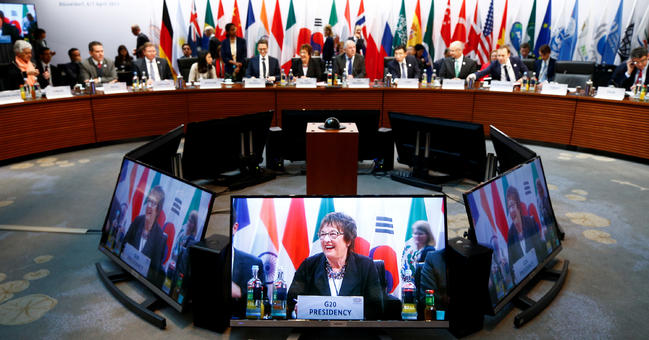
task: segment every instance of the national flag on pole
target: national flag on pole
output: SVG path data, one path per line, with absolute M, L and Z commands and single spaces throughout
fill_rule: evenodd
M 269 42 L 269 55 L 279 57 L 281 58 L 282 54 L 282 46 L 284 39 L 284 30 L 281 15 L 279 0 L 276 0 L 275 10 L 274 11 L 272 24 L 271 31 L 271 38 Z
M 313 21 L 313 26 L 310 44 L 311 44 L 313 50 L 322 53 L 324 42 L 324 38 L 322 20 L 321 18 L 315 18 Z
M 445 11 L 440 33 L 435 50 L 436 54 L 434 59 L 443 58 L 445 49 L 450 45 L 451 41 L 451 21 L 450 0 L 448 0 L 447 5 Z
M 570 16 L 560 50 L 558 60 L 565 60 L 569 61 L 573 59 L 573 54 L 577 43 L 578 29 L 578 8 L 579 0 L 576 0 L 571 16 Z
M 551 5 L 552 1 L 550 0 L 548 4 L 544 18 L 536 42 L 535 41 L 534 54 L 535 58 L 540 58 L 539 48 L 543 45 L 550 43 L 551 31 Z
M 522 42 L 527 42 L 530 46 L 530 52 L 529 56 L 535 58 L 538 56 L 534 54 L 536 25 L 536 0 L 534 0 L 531 13 L 529 18 L 527 27 L 525 30 L 525 34 Z
M 405 276 L 405 270 L 410 270 L 414 274 L 416 269 L 413 263 L 417 260 L 413 258 L 417 256 L 416 251 L 417 251 L 415 242 L 413 238 L 413 226 L 415 222 L 428 220 L 426 212 L 426 208 L 422 197 L 413 197 L 411 203 L 408 222 L 405 237 L 405 243 L 401 259 L 401 265 L 400 272 L 401 276 Z
M 274 278 L 279 248 L 279 242 L 277 228 L 277 222 L 274 202 L 272 198 L 263 198 L 260 214 L 252 244 L 251 254 L 261 259 L 263 263 L 266 278 L 259 278 L 267 284 L 272 282 Z
M 225 30 L 225 26 L 229 23 L 226 17 L 225 16 L 223 8 L 223 3 L 222 5 L 223 0 L 219 0 L 219 6 L 217 16 L 217 26 L 215 26 L 215 34 L 216 38 L 220 40 L 224 40 L 225 39 L 227 35 Z
M 459 17 L 453 34 L 452 41 L 459 41 L 465 43 L 467 38 L 467 27 L 466 29 L 467 24 L 466 19 L 466 8 L 465 4 L 466 0 L 463 0 L 461 9 Z
M 342 24 L 340 24 L 338 20 L 338 16 L 336 6 L 336 1 L 334 0 L 332 3 L 332 5 L 329 18 L 329 24 L 332 28 L 332 30 L 334 41 L 334 48 L 336 48 L 337 44 L 341 37 L 340 34 L 342 34 Z
M 647 7 L 640 23 L 635 31 L 632 41 L 631 47 L 632 49 L 638 47 L 642 46 L 646 47 L 649 40 L 649 7 Z
M 325 197 L 321 199 L 318 216 L 312 241 L 310 255 L 314 255 L 318 253 L 322 252 L 322 250 L 319 238 L 318 231 L 319 231 L 321 222 L 328 213 L 335 212 L 335 210 L 333 198 L 329 197 Z
M 591 0 L 591 5 L 589 9 L 588 13 L 580 29 L 578 38 L 577 43 L 577 52 L 575 56 L 575 60 L 582 61 L 588 61 L 592 59 L 589 56 L 589 52 L 591 44 L 592 36 L 592 26 L 591 28 L 592 20 L 592 12 L 593 4 Z
M 624 34 L 620 42 L 618 50 L 615 64 L 620 64 L 618 63 L 628 60 L 631 49 L 631 41 L 634 35 L 635 25 L 635 21 L 637 0 L 635 0 L 632 9 Z
M 387 284 L 387 292 L 390 294 L 400 295 L 397 289 L 400 283 L 399 270 L 399 263 L 395 252 L 394 231 L 393 221 L 391 215 L 388 211 L 388 208 L 382 200 L 377 208 L 375 224 L 375 231 L 371 245 L 370 257 L 376 260 L 384 260 L 385 273 Z
M 422 44 L 425 48 L 424 57 L 430 65 L 427 69 L 427 79 L 431 79 L 433 59 L 435 55 L 435 47 L 433 41 L 434 14 L 434 2 L 431 2 L 431 4 L 427 21 L 426 29 Z
M 205 13 L 204 28 L 208 26 L 214 28 L 216 33 L 216 28 L 214 20 L 210 3 L 210 0 L 207 0 L 206 12 Z M 210 36 L 203 35 L 203 39 L 202 44 L 202 48 L 205 50 L 209 50 L 209 44 Z
M 402 0 L 401 8 L 398 16 L 397 23 L 392 46 L 392 54 L 395 47 L 399 45 L 406 45 L 408 41 L 407 26 L 406 16 L 405 11 L 405 0 Z
M 160 38 L 160 49 L 159 54 L 161 59 L 166 59 L 169 65 L 174 65 L 173 61 L 174 33 L 166 3 L 166 0 L 163 0 L 163 13 L 161 29 Z M 175 72 L 172 67 L 172 72 L 176 73 Z M 175 79 L 175 73 L 174 76 Z
M 476 1 L 476 6 L 474 16 L 470 26 L 469 34 L 464 49 L 463 54 L 473 59 L 477 59 L 478 47 L 481 36 L 482 30 L 480 26 L 480 15 L 478 3 Z
M 201 42 L 202 42 L 201 31 L 200 27 L 198 23 L 198 15 L 196 9 L 195 2 L 196 1 L 192 0 L 192 8 L 190 16 L 190 21 L 189 32 L 187 42 L 190 46 L 192 50 L 192 56 L 194 57 L 198 56 L 198 52 L 202 49 Z
M 620 43 L 622 24 L 623 5 L 624 1 L 621 0 L 609 32 L 606 39 L 602 56 L 602 64 L 614 65 Z M 632 13 L 633 16 L 633 10 Z
M 567 28 L 568 22 L 568 14 L 570 10 L 569 6 L 568 1 L 564 1 L 564 6 L 562 6 L 558 15 L 555 19 L 552 25 L 551 36 L 549 45 L 551 49 L 551 58 L 559 59 L 560 50 L 566 35 Z
M 311 39 L 313 32 L 313 26 L 315 22 L 315 6 L 304 6 L 302 15 L 298 15 L 299 18 L 301 18 L 300 23 L 298 36 L 296 45 L 298 49 L 304 44 L 311 44 Z
M 160 44 L 161 28 L 157 25 L 158 21 L 155 17 L 154 6 L 150 6 L 150 15 L 148 37 L 150 42 L 154 43 L 159 56 L 160 54 Z
M 393 44 L 393 36 L 391 28 L 388 20 L 384 20 L 385 24 L 384 25 L 383 33 L 381 39 L 381 56 L 380 60 L 381 74 L 383 74 L 383 57 L 392 56 L 393 54 L 392 48 Z M 387 12 L 389 13 L 383 18 L 391 18 L 391 12 Z
M 501 46 L 505 45 L 507 23 L 507 21 L 508 15 L 507 17 L 508 1 L 509 0 L 506 0 L 502 19 L 499 31 L 499 34 L 497 42 L 497 49 Z
M 383 77 L 384 68 L 383 65 L 383 57 L 381 54 L 381 41 L 384 28 L 384 24 L 382 20 L 382 15 L 380 11 L 374 16 L 374 18 L 369 35 L 367 39 L 366 50 L 366 56 L 365 60 L 366 64 L 367 75 L 369 79 L 379 79 Z
M 290 259 L 293 268 L 297 269 L 304 259 L 305 259 L 309 256 L 307 223 L 303 198 L 291 198 L 291 200 L 283 236 L 282 243 L 286 253 Z
M 232 221 L 233 224 L 237 223 L 238 227 L 236 233 L 236 237 L 233 237 L 233 246 L 237 249 L 250 253 L 252 246 L 252 242 L 249 241 L 254 238 L 255 232 L 255 227 L 251 226 L 249 210 L 247 198 L 237 198 L 234 202 L 234 209 L 236 212 L 237 221 Z
M 355 240 L 355 244 L 354 251 L 358 254 L 366 256 L 370 256 L 371 244 L 373 237 L 375 228 L 376 206 L 368 204 L 364 199 L 356 199 L 356 210 L 354 218 L 357 226 L 357 236 Z
M 362 30 L 361 37 L 366 42 L 368 41 L 368 37 L 367 33 L 366 24 L 365 12 L 364 7 L 363 0 L 361 0 L 359 10 L 354 28 L 354 35 L 355 33 L 356 26 L 360 26 Z M 367 44 L 366 45 L 362 51 L 357 51 L 357 53 L 359 53 L 365 56 L 366 56 Z M 371 78 L 370 76 L 370 79 L 377 79 L 375 78 Z
M 412 23 L 408 39 L 407 46 L 414 46 L 423 42 L 423 34 L 421 22 L 420 2 L 421 1 L 417 0 L 417 4 L 415 8 L 415 12 Z
M 602 63 L 602 58 L 606 43 L 606 38 L 608 31 L 608 27 L 607 14 L 613 11 L 614 1 L 608 0 L 603 12 L 599 20 L 593 23 L 593 34 L 588 54 L 589 61 L 595 61 L 597 65 Z
M 291 68 L 292 64 L 292 59 L 297 53 L 297 48 L 296 43 L 299 32 L 296 22 L 295 11 L 294 12 L 293 0 L 290 1 L 290 2 L 285 29 L 284 38 L 282 49 L 282 56 L 280 61 L 281 67 L 288 74 Z
M 523 23 L 526 17 L 525 7 L 521 1 L 517 14 L 513 17 L 511 17 L 508 21 L 509 34 L 507 34 L 506 44 L 510 46 L 510 52 L 512 56 L 519 56 L 520 46 L 523 41 L 524 35 L 524 28 Z
M 257 54 L 257 50 L 256 46 L 258 29 L 259 23 L 256 22 L 254 12 L 252 5 L 251 0 L 249 0 L 246 23 L 245 36 L 247 46 L 248 56 L 246 57 L 251 57 Z
M 347 0 L 344 15 L 345 21 L 343 24 L 341 36 L 341 40 L 339 41 L 345 41 L 349 38 L 353 36 L 351 32 L 351 22 L 350 13 L 349 0 Z
M 237 0 L 235 0 L 234 3 L 233 13 L 231 22 L 234 24 L 237 29 L 237 31 L 236 36 L 239 37 L 243 38 L 243 29 L 241 23 L 241 18 L 239 12 L 239 8 L 237 2 Z
M 259 20 L 256 25 L 258 26 L 257 32 L 255 40 L 254 51 L 254 55 L 258 55 L 257 45 L 259 40 L 263 38 L 270 42 L 270 32 L 266 9 L 265 4 L 265 0 L 262 0 L 261 10 L 260 13 Z
M 490 63 L 490 56 L 493 44 L 493 16 L 494 8 L 493 4 L 494 0 L 492 0 L 489 9 L 486 21 L 484 26 L 480 25 L 479 26 L 482 30 L 482 34 L 478 46 L 478 58 L 481 64 Z
M 182 50 L 182 46 L 186 43 L 186 38 L 189 34 L 185 28 L 186 26 L 179 24 L 186 22 L 181 8 L 181 4 L 179 0 L 177 10 L 176 14 L 177 14 L 176 22 L 179 23 L 176 33 L 173 38 L 173 42 L 172 63 L 170 63 L 174 80 L 180 72 L 177 61 L 179 58 L 183 56 Z

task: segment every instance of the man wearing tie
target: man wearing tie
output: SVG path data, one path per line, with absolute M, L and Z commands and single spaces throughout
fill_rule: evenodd
M 553 81 L 555 74 L 555 67 L 556 59 L 550 57 L 551 49 L 547 44 L 543 45 L 539 48 L 539 52 L 541 56 L 541 59 L 535 61 L 535 70 L 539 83 L 542 83 L 548 81 Z
M 89 44 L 89 52 L 92 57 L 81 61 L 79 66 L 80 70 L 79 77 L 79 82 L 83 83 L 93 79 L 98 83 L 112 83 L 117 82 L 117 73 L 113 61 L 104 57 L 104 51 L 103 46 L 99 41 L 94 41 Z
M 153 83 L 153 81 L 172 79 L 173 77 L 171 70 L 166 60 L 161 58 L 156 58 L 156 53 L 155 44 L 148 42 L 143 45 L 144 49 L 144 58 L 139 59 L 134 62 L 134 72 L 137 72 L 138 77 L 142 78 L 142 72 L 146 72 L 148 78 L 147 83 L 149 85 Z
M 647 77 L 648 67 L 649 63 L 648 62 L 649 54 L 646 47 L 637 47 L 632 50 L 629 59 L 626 63 L 626 72 L 618 72 L 615 78 L 616 83 L 618 87 L 624 87 L 628 91 L 630 91 L 632 86 L 643 85 L 649 85 L 649 77 Z
M 468 78 L 477 79 L 481 78 L 490 74 L 493 80 L 497 80 L 511 82 L 518 82 L 521 80 L 523 73 L 529 71 L 523 62 L 518 57 L 510 57 L 509 46 L 503 44 L 497 51 L 497 60 L 492 62 L 486 69 L 479 71 L 468 76 Z
M 463 56 L 464 44 L 459 41 L 453 41 L 449 47 L 450 56 L 443 61 L 439 76 L 444 79 L 466 79 L 468 75 L 477 71 L 477 62 L 469 58 Z
M 421 71 L 418 65 L 418 62 L 415 56 L 406 54 L 406 49 L 405 45 L 399 45 L 395 47 L 394 54 L 395 59 L 391 61 L 388 65 L 388 69 L 390 73 L 391 73 L 395 80 L 402 78 L 419 79 L 421 75 Z
M 259 54 L 249 59 L 248 66 L 246 74 L 246 78 L 262 78 L 271 81 L 275 81 L 276 77 L 280 77 L 279 61 L 275 58 L 268 55 L 268 42 L 265 38 L 258 41 L 257 47 Z
M 45 47 L 40 50 L 40 58 L 36 66 L 40 73 L 37 77 L 37 79 L 41 87 L 44 88 L 50 85 L 55 86 L 59 86 L 63 84 L 61 75 L 57 67 L 51 64 L 52 54 L 49 48 Z
M 333 73 L 342 77 L 347 68 L 347 79 L 356 78 L 365 78 L 366 76 L 365 61 L 363 56 L 356 53 L 356 46 L 355 42 L 351 40 L 346 40 L 344 46 L 344 53 L 334 58 L 334 64 Z

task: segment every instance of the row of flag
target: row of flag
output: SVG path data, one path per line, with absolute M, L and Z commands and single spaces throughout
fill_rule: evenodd
M 334 0 L 328 13 L 316 13 L 316 6 L 309 6 L 297 17 L 294 6 L 294 0 L 282 1 L 286 15 L 282 17 L 280 0 L 262 0 L 260 8 L 252 7 L 252 0 L 248 0 L 247 12 L 243 21 L 238 2 L 243 0 L 218 0 L 216 11 L 212 11 L 211 0 L 207 0 L 203 29 L 208 25 L 215 28 L 215 36 L 220 40 L 226 39 L 225 24 L 232 22 L 237 28 L 237 36 L 247 39 L 249 58 L 257 53 L 256 44 L 259 39 L 263 38 L 269 41 L 269 54 L 278 58 L 283 69 L 291 68 L 291 58 L 296 57 L 302 44 L 310 44 L 315 51 L 322 51 L 325 40 L 323 29 L 325 24 L 330 24 L 337 40 L 344 41 L 353 35 L 354 27 L 358 25 L 362 30 L 361 36 L 366 42 L 366 50 L 357 52 L 365 54 L 368 77 L 372 79 L 381 78 L 383 74 L 383 58 L 393 55 L 394 47 L 401 44 L 410 45 L 422 44 L 425 48 L 424 58 L 432 63 L 454 40 L 465 42 L 464 54 L 483 63 L 489 62 L 490 51 L 506 44 L 512 47 L 512 55 L 518 56 L 521 43 L 529 43 L 532 57 L 539 57 L 539 47 L 547 43 L 552 48 L 551 57 L 560 60 L 574 60 L 595 61 L 599 64 L 616 64 L 627 59 L 631 50 L 639 46 L 646 46 L 649 34 L 649 7 L 636 12 L 637 0 L 634 0 L 628 22 L 622 23 L 624 0 L 606 0 L 605 11 L 598 17 L 593 16 L 593 8 L 601 4 L 593 0 L 580 0 L 589 2 L 585 18 L 579 26 L 579 0 L 568 0 L 560 1 L 561 10 L 556 18 L 552 17 L 552 0 L 548 1 L 537 35 L 537 0 L 533 1 L 532 9 L 520 3 L 517 12 L 508 12 L 510 5 L 515 6 L 516 2 L 505 1 L 502 20 L 496 32 L 494 23 L 494 0 L 476 2 L 472 19 L 468 20 L 466 4 L 463 0 L 455 27 L 452 27 L 451 1 L 447 0 L 440 32 L 434 32 L 435 0 L 431 3 L 425 26 L 421 12 L 420 0 L 417 0 L 410 26 L 407 20 L 405 0 L 401 0 L 400 11 L 394 20 L 390 8 L 376 10 L 371 21 L 367 20 L 363 0 L 354 21 L 351 16 L 349 0 L 345 0 L 344 14 L 340 16 Z M 200 49 L 207 49 L 209 38 L 201 31 L 195 0 L 191 2 L 191 13 L 189 23 L 185 23 L 180 0 L 173 26 L 164 0 L 162 24 L 158 30 L 152 13 L 149 35 L 152 41 L 159 44 L 161 57 L 166 58 L 178 70 L 176 61 L 182 54 L 182 44 L 189 43 L 195 56 Z M 223 9 L 223 1 L 234 2 L 233 12 L 226 15 Z M 267 6 L 274 6 L 273 17 L 268 17 Z M 487 10 L 486 18 L 480 14 Z M 212 13 L 217 13 L 216 22 Z M 615 12 L 612 18 L 607 14 Z

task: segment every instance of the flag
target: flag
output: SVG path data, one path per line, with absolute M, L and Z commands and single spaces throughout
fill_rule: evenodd
M 233 23 L 237 29 L 237 31 L 236 36 L 239 37 L 243 38 L 243 29 L 241 24 L 241 20 L 239 12 L 239 8 L 237 2 L 237 0 L 235 0 L 234 3 L 233 13 L 231 23 Z
M 594 61 L 598 64 L 601 64 L 605 45 L 606 43 L 606 37 L 608 30 L 607 14 L 610 13 L 609 10 L 612 10 L 613 2 L 614 1 L 608 0 L 599 21 L 594 22 L 592 26 L 593 28 L 592 38 L 590 44 L 588 55 L 589 61 Z
M 552 23 L 551 37 L 549 45 L 551 49 L 550 58 L 559 59 L 560 50 L 566 35 L 567 25 L 567 14 L 570 9 L 568 1 L 564 1 L 564 6 L 560 10 L 559 14 L 555 19 L 553 25 Z
M 280 61 L 281 67 L 288 75 L 288 70 L 290 70 L 292 65 L 292 59 L 297 53 L 297 47 L 296 45 L 297 37 L 299 33 L 299 29 L 296 24 L 295 11 L 294 12 L 293 0 L 291 0 L 290 3 L 285 27 L 284 38 L 282 48 L 282 56 Z
M 464 49 L 463 54 L 473 59 L 477 59 L 478 47 L 479 42 L 481 37 L 482 29 L 479 24 L 480 22 L 480 15 L 478 3 L 476 1 L 476 6 L 474 15 L 473 20 L 471 24 L 468 37 L 467 42 Z
M 271 56 L 282 57 L 282 46 L 284 39 L 284 30 L 282 22 L 279 0 L 276 0 L 276 4 L 274 12 L 273 17 L 271 32 L 271 38 L 269 42 L 269 53 Z
M 263 198 L 260 214 L 252 244 L 251 254 L 261 259 L 263 263 L 265 278 L 260 278 L 265 284 L 272 283 L 274 279 L 276 266 L 279 250 L 279 242 L 277 230 L 277 222 L 274 202 L 272 198 Z
M 255 232 L 255 228 L 250 226 L 251 224 L 247 198 L 236 198 L 233 204 L 237 219 L 231 223 L 238 223 L 238 228 L 236 233 L 236 237 L 233 237 L 232 241 L 234 248 L 244 251 L 249 253 L 252 245 L 250 241 L 254 238 Z
M 294 269 L 297 269 L 304 259 L 305 259 L 309 256 L 308 241 L 308 235 L 305 210 L 303 198 L 291 198 L 291 200 L 283 236 L 282 243 L 286 253 L 290 259 Z
M 354 219 L 357 226 L 357 235 L 355 242 L 354 252 L 361 255 L 370 256 L 371 246 L 371 242 L 374 236 L 376 213 L 376 205 L 368 204 L 368 201 L 361 199 L 356 199 L 356 209 Z M 344 205 L 347 202 L 343 202 Z
M 573 55 L 577 41 L 578 31 L 578 8 L 579 0 L 576 0 L 573 10 L 566 29 L 564 38 L 560 49 L 559 56 L 558 60 L 565 60 L 569 61 L 573 59 Z
M 339 25 L 336 6 L 336 1 L 334 0 L 332 3 L 332 5 L 329 18 L 329 24 L 332 28 L 332 30 L 334 41 L 334 47 L 336 50 L 337 46 L 337 42 L 338 42 L 340 38 L 339 31 L 341 31 L 341 25 Z
M 642 46 L 646 47 L 649 40 L 649 6 L 647 8 L 640 23 L 635 31 L 632 41 L 631 47 L 632 49 L 638 47 Z
M 345 22 L 343 23 L 342 32 L 340 37 L 340 41 L 344 41 L 348 40 L 348 38 L 354 36 L 351 32 L 351 22 L 350 15 L 349 0 L 347 0 L 344 14 Z
M 408 43 L 407 24 L 405 10 L 405 0 L 402 0 L 401 8 L 399 14 L 397 21 L 396 28 L 392 45 L 392 54 L 395 47 L 399 45 L 405 45 Z
M 246 57 L 251 57 L 257 54 L 257 50 L 256 46 L 258 29 L 259 23 L 255 19 L 254 11 L 252 5 L 251 0 L 250 0 L 248 5 L 246 22 L 245 37 L 247 46 L 248 56 Z
M 216 31 L 215 24 L 210 3 L 210 0 L 207 0 L 206 12 L 205 13 L 204 28 L 208 26 L 214 28 L 216 33 Z M 202 45 L 204 50 L 209 50 L 209 44 L 210 36 L 208 36 L 204 35 Z
M 512 56 L 518 56 L 520 51 L 520 45 L 523 39 L 523 19 L 525 15 L 524 8 L 525 6 L 521 3 L 519 3 L 519 8 L 516 15 L 509 18 L 507 26 L 509 29 L 509 33 L 506 37 L 506 44 L 510 46 L 510 52 Z
M 427 79 L 431 79 L 433 59 L 435 55 L 435 47 L 433 41 L 434 14 L 434 2 L 431 2 L 425 34 L 422 43 L 425 49 L 424 53 L 424 57 L 431 66 L 428 67 L 426 71 L 427 73 Z
M 394 244 L 394 230 L 392 218 L 384 201 L 381 202 L 377 208 L 375 223 L 375 231 L 371 245 L 370 257 L 376 260 L 384 260 L 385 273 L 387 284 L 387 292 L 399 296 L 399 291 L 396 290 L 400 282 L 399 271 L 399 265 L 396 254 Z
M 591 26 L 592 22 L 592 11 L 593 5 L 592 1 L 588 13 L 580 29 L 578 38 L 577 43 L 577 53 L 575 59 L 579 61 L 588 61 L 592 59 L 589 56 L 589 52 L 591 44 L 592 34 L 592 30 Z
M 254 51 L 254 55 L 258 55 L 257 46 L 259 40 L 263 38 L 270 42 L 270 32 L 265 4 L 265 0 L 262 0 L 260 15 L 259 17 L 260 23 L 258 23 L 258 29 L 257 34 L 255 40 Z
M 534 47 L 534 57 L 539 59 L 540 55 L 539 52 L 539 48 L 543 45 L 550 43 L 551 31 L 551 5 L 552 1 L 550 0 L 548 4 L 544 18 Z
M 501 46 L 505 45 L 506 33 L 507 22 L 507 18 L 508 0 L 506 0 L 504 9 L 503 16 L 500 27 L 499 34 L 497 42 L 497 49 Z
M 631 41 L 634 34 L 636 10 L 637 0 L 635 0 L 632 9 L 624 34 L 620 42 L 619 47 L 617 52 L 618 56 L 616 58 L 616 64 L 628 60 L 631 49 Z
M 190 16 L 190 22 L 189 31 L 188 35 L 187 42 L 190 46 L 192 50 L 192 57 L 197 57 L 200 50 L 202 50 L 202 39 L 200 27 L 198 23 L 198 15 L 196 9 L 195 2 L 196 1 L 192 0 L 192 8 Z
M 314 20 L 311 38 L 310 42 L 313 50 L 322 53 L 324 42 L 324 38 L 322 20 L 321 18 L 315 18 Z
M 415 9 L 415 13 L 413 19 L 409 35 L 407 45 L 410 46 L 414 46 L 423 42 L 423 38 L 421 20 L 420 6 L 420 2 L 421 1 L 417 0 L 417 4 Z
M 416 245 L 413 236 L 413 224 L 418 221 L 427 221 L 426 209 L 423 197 L 412 198 L 410 209 L 408 222 L 405 237 L 405 243 L 401 259 L 401 268 L 400 272 L 401 276 L 405 276 L 405 270 L 411 270 L 412 273 L 415 273 L 414 261 L 413 257 L 416 256 Z
M 465 3 L 466 0 L 463 0 L 462 6 L 460 12 L 459 18 L 454 31 L 452 41 L 459 41 L 465 43 L 467 38 L 466 8 Z
M 622 25 L 623 5 L 624 1 L 621 0 L 609 32 L 606 39 L 602 55 L 602 64 L 614 65 L 615 61 L 620 42 L 621 30 Z M 632 13 L 633 16 L 633 10 Z
M 174 33 L 166 3 L 166 0 L 163 0 L 163 13 L 161 29 L 160 36 L 160 49 L 159 54 L 161 59 L 166 59 L 169 65 L 175 65 L 172 61 L 173 57 L 174 41 Z M 175 77 L 175 72 L 172 66 L 172 73 L 174 73 L 174 79 Z
M 329 197 L 325 197 L 321 199 L 318 216 L 312 241 L 310 255 L 313 255 L 322 252 L 322 250 L 319 238 L 318 231 L 319 231 L 321 222 L 327 214 L 335 211 L 334 203 L 333 198 Z
M 361 37 L 366 43 L 368 40 L 366 25 L 365 12 L 364 7 L 363 0 L 361 0 L 359 10 L 354 28 L 354 31 L 356 26 L 360 26 L 362 30 Z M 364 49 L 363 47 L 362 51 L 358 51 L 356 52 L 366 56 L 367 44 L 365 44 Z M 376 79 L 371 77 L 370 77 L 370 79 Z
M 534 0 L 532 10 L 529 18 L 528 23 L 523 40 L 523 42 L 527 42 L 530 46 L 530 56 L 534 58 L 538 56 L 534 54 L 535 48 L 534 50 L 535 44 L 535 34 L 536 26 L 535 28 L 536 18 L 536 0 Z
M 366 46 L 366 56 L 365 60 L 366 64 L 367 75 L 369 79 L 379 79 L 383 77 L 384 68 L 383 65 L 383 57 L 381 54 L 381 42 L 384 26 L 380 10 L 374 17 L 369 35 L 368 36 Z
M 445 49 L 450 45 L 451 41 L 451 23 L 450 0 L 448 0 L 444 15 L 439 38 L 435 49 L 436 51 L 435 59 L 442 58 L 444 54 Z
M 159 23 L 155 17 L 154 5 L 150 5 L 150 9 L 149 33 L 148 35 L 149 41 L 153 43 L 156 47 L 156 50 L 159 56 L 160 54 L 160 42 L 161 28 L 155 23 Z
M 229 23 L 226 18 L 224 12 L 223 7 L 223 3 L 222 5 L 223 0 L 219 0 L 219 6 L 217 16 L 217 26 L 215 26 L 215 35 L 218 40 L 223 40 L 225 39 L 227 35 L 225 31 L 225 26 Z
M 296 45 L 298 49 L 304 44 L 311 44 L 311 39 L 313 32 L 313 26 L 315 23 L 315 6 L 304 6 L 302 15 L 297 17 L 301 18 L 300 22 L 299 31 L 297 38 L 297 43 Z
M 383 58 L 389 56 L 393 55 L 392 49 L 393 43 L 393 36 L 391 28 L 389 24 L 389 20 L 384 20 L 385 23 L 381 40 L 381 49 L 380 51 L 381 57 L 379 61 L 380 63 L 381 74 L 383 74 Z M 384 18 L 391 18 L 391 13 L 390 11 Z
M 176 15 L 176 22 L 178 27 L 175 27 L 179 30 L 174 33 L 176 33 L 173 37 L 173 45 L 171 59 L 172 63 L 170 63 L 174 80 L 175 80 L 180 70 L 178 66 L 177 60 L 183 56 L 182 47 L 186 42 L 185 40 L 189 33 L 186 31 L 185 27 L 182 23 L 186 22 L 181 7 L 181 3 L 179 0 Z
M 477 54 L 481 64 L 489 63 L 491 62 L 490 57 L 493 41 L 493 13 L 494 9 L 493 4 L 494 0 L 492 0 L 489 9 L 486 21 L 483 27 L 480 23 L 479 27 L 482 31 L 482 35 L 478 44 L 478 50 Z

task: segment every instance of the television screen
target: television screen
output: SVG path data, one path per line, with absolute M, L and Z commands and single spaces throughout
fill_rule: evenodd
M 118 178 L 116 186 L 104 224 L 99 249 L 176 309 L 182 311 L 187 302 L 187 296 L 190 279 L 188 250 L 190 246 L 204 238 L 215 193 L 169 175 L 149 166 L 125 157 Z
M 445 196 L 441 195 L 423 196 L 305 196 L 231 196 L 232 250 L 232 326 L 275 327 L 329 327 L 332 320 L 346 320 L 350 327 L 448 327 L 446 311 L 448 302 L 445 259 L 446 233 Z M 427 318 L 432 321 L 416 323 Z
M 269 130 L 273 119 L 274 111 L 257 113 L 199 122 L 190 122 L 187 127 L 182 160 L 184 178 L 189 180 L 204 179 L 216 179 L 223 173 L 240 169 L 253 164 L 260 164 L 263 159 L 262 154 L 268 138 Z
M 488 290 L 494 315 L 512 298 L 516 295 L 529 280 L 553 258 L 557 255 L 562 248 L 556 228 L 557 224 L 550 200 L 545 177 L 540 157 L 537 157 L 475 188 L 464 194 L 471 230 L 469 234 L 476 242 L 493 250 Z
M 484 138 L 484 128 L 482 124 L 472 123 L 393 112 L 388 112 L 398 155 L 398 161 L 411 167 L 427 167 L 427 169 L 447 174 L 455 178 L 467 178 L 479 182 L 484 181 L 486 160 L 486 150 Z M 430 135 L 429 156 L 427 164 L 422 164 L 425 152 L 427 135 Z M 419 145 L 419 157 L 415 157 L 416 145 Z M 419 131 L 419 143 L 416 142 Z
M 306 132 L 307 124 L 311 122 L 318 122 L 323 123 L 328 117 L 334 117 L 343 123 L 354 122 L 357 126 L 359 134 L 359 149 L 358 155 L 359 161 L 373 159 L 377 157 L 377 153 L 374 149 L 376 142 L 376 135 L 380 125 L 380 110 L 282 110 L 282 127 L 284 143 L 282 155 L 285 159 L 293 161 L 302 161 L 306 160 Z
M 0 3 L 0 9 L 3 13 L 5 18 L 5 23 L 11 24 L 17 28 L 20 36 L 23 37 L 32 33 L 34 29 L 38 28 L 35 8 L 35 4 L 9 3 Z
M 499 130 L 491 124 L 490 126 L 490 136 L 495 150 L 499 165 L 498 168 L 500 174 L 510 169 L 535 157 L 536 153 Z
M 141 162 L 168 173 L 173 174 L 172 158 L 177 155 L 179 145 L 183 136 L 184 125 L 182 125 L 169 132 L 125 154 L 130 158 Z

